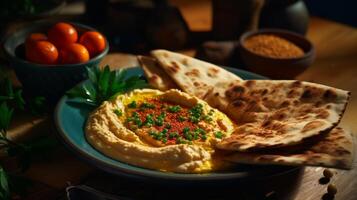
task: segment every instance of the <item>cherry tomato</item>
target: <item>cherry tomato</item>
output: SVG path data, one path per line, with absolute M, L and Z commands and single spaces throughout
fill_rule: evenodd
M 78 34 L 75 28 L 70 24 L 62 22 L 55 24 L 54 26 L 49 29 L 48 34 L 49 41 L 51 41 L 56 47 L 61 48 L 70 44 L 77 42 L 78 38 Z
M 88 50 L 82 45 L 77 43 L 73 43 L 61 49 L 60 50 L 60 62 L 63 64 L 71 64 L 82 63 L 88 61 L 90 58 Z
M 104 50 L 106 46 L 106 42 L 104 37 L 103 36 L 103 35 L 98 32 L 94 31 L 87 31 L 89 32 L 85 32 L 80 38 L 79 42 L 86 47 L 91 57 L 95 56 L 99 54 Z
M 33 45 L 36 41 L 44 41 L 48 39 L 46 35 L 42 33 L 34 33 L 30 34 L 26 39 L 25 44 L 26 47 L 29 46 Z
M 48 41 L 33 41 L 26 49 L 26 59 L 32 62 L 40 64 L 56 64 L 58 59 L 58 51 L 56 47 L 51 43 Z

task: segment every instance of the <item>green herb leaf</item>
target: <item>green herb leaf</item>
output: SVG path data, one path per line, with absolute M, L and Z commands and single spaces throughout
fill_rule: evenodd
M 132 116 L 132 121 L 139 127 L 141 127 L 143 123 L 142 122 L 142 121 L 139 116 L 135 111 Z
M 176 113 L 180 111 L 181 110 L 181 106 L 177 105 L 176 106 L 172 106 L 168 107 L 168 109 L 167 110 L 172 113 Z
M 98 79 L 97 78 L 98 71 L 96 70 L 99 68 L 95 67 L 88 67 L 86 68 L 89 80 L 94 84 L 97 84 Z
M 106 66 L 105 67 L 103 71 L 102 69 L 102 73 L 99 74 L 98 85 L 99 93 L 101 100 L 105 101 L 105 99 L 108 95 L 108 89 L 110 81 L 110 70 L 108 65 Z
M 93 84 L 83 84 L 83 89 L 87 98 L 93 101 L 96 101 L 97 93 L 97 92 L 94 87 Z
M 169 135 L 169 139 L 177 138 L 179 136 L 178 132 L 171 132 Z
M 0 96 L 0 101 L 4 101 L 11 100 L 14 98 L 7 96 Z
M 144 123 L 144 127 L 145 126 L 151 127 L 154 123 L 153 116 L 152 114 L 148 114 L 146 117 L 146 119 Z
M 181 122 L 185 121 L 185 117 L 181 116 L 178 116 L 178 121 Z
M 5 200 L 10 199 L 10 192 L 9 188 L 8 179 L 6 173 L 0 165 L 0 199 L 4 199 Z
M 136 101 L 133 101 L 127 105 L 129 106 L 127 107 L 132 108 L 136 108 L 137 106 L 137 105 Z
M 167 141 L 167 138 L 165 136 L 161 141 L 164 143 L 168 142 Z
M 191 122 L 196 123 L 197 123 L 201 120 L 203 111 L 203 105 L 199 103 L 192 107 L 189 111 L 190 114 L 189 118 Z
M 145 102 L 141 104 L 140 107 L 141 108 L 147 109 L 151 109 L 155 108 L 155 105 L 150 103 Z
M 159 115 L 158 115 L 155 121 L 155 124 L 158 126 L 163 126 L 166 114 L 163 112 Z M 170 129 L 171 127 L 171 125 L 169 124 L 167 125 L 170 125 Z
M 188 133 L 190 130 L 190 128 L 188 127 L 184 127 L 182 132 L 184 133 Z
M 9 108 L 6 102 L 3 102 L 0 106 L 0 130 L 4 135 L 6 132 L 6 131 L 8 128 L 9 127 L 13 112 L 14 109 L 13 108 Z
M 113 111 L 118 117 L 122 116 L 123 112 L 119 109 L 114 109 Z
M 205 141 L 207 138 L 207 136 L 205 135 L 201 135 L 201 139 Z
M 126 75 L 126 70 L 110 71 L 109 66 L 105 66 L 103 70 L 100 70 L 97 66 L 93 67 L 87 68 L 88 77 L 90 82 L 89 83 L 80 85 L 68 91 L 67 94 L 70 98 L 76 98 L 80 102 L 92 105 L 98 106 L 104 101 L 114 98 L 121 93 L 129 91 L 133 89 L 140 88 L 147 86 L 146 82 L 138 77 L 140 76 L 133 76 L 125 79 Z
M 24 110 L 25 101 L 22 96 L 22 90 L 16 90 L 14 94 L 14 100 L 16 104 L 19 109 Z
M 221 139 L 223 139 L 221 138 L 225 135 L 220 131 L 216 131 L 218 132 L 215 132 L 215 137 Z

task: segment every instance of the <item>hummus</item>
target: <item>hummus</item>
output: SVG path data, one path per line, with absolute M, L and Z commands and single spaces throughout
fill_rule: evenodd
M 229 136 L 233 130 L 233 124 L 227 116 L 219 111 L 209 106 L 206 102 L 175 89 L 170 90 L 163 92 L 158 90 L 148 89 L 135 90 L 130 93 L 121 95 L 110 101 L 106 101 L 89 116 L 86 127 L 86 137 L 89 143 L 100 152 L 114 159 L 130 164 L 142 167 L 164 171 L 178 172 L 183 173 L 197 173 L 218 170 L 226 168 L 228 164 L 224 163 L 222 159 L 221 153 L 215 150 L 215 144 L 225 137 Z

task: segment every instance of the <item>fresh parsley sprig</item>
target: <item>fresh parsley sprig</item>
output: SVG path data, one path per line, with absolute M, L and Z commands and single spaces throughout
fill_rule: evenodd
M 42 114 L 44 110 L 45 97 L 38 97 L 30 98 L 26 103 L 22 95 L 22 90 L 18 88 L 14 88 L 7 73 L 0 67 L 0 151 L 10 157 L 16 157 L 21 168 L 21 172 L 25 171 L 30 165 L 32 160 L 49 152 L 55 148 L 56 140 L 48 137 L 36 138 L 36 140 L 26 143 L 19 143 L 8 138 L 7 132 L 13 118 L 17 110 L 24 110 L 28 109 L 32 113 Z M 29 185 L 29 181 L 20 176 L 19 172 L 13 171 L 9 172 L 0 165 L 0 199 L 9 200 L 12 192 L 20 192 L 26 190 L 26 186 Z
M 5 101 L 1 103 L 0 108 L 0 132 L 1 136 L 0 137 L 6 137 L 7 130 L 9 126 L 13 113 L 14 109 L 9 107 Z
M 81 84 L 70 90 L 66 94 L 71 98 L 75 98 L 81 102 L 94 106 L 99 106 L 102 102 L 110 99 L 115 97 L 119 94 L 135 89 L 140 88 L 147 86 L 147 83 L 138 76 L 133 76 L 126 78 L 127 70 L 121 70 L 111 71 L 109 66 L 105 66 L 103 70 L 100 70 L 99 67 L 88 67 L 87 70 L 89 81 L 83 84 Z
M 22 90 L 20 89 L 14 89 L 11 82 L 9 78 L 4 78 L 4 79 L 0 81 L 0 102 L 6 102 L 11 105 L 10 106 L 18 108 L 24 111 L 25 101 L 22 96 Z
M 4 199 L 5 200 L 10 198 L 10 193 L 8 179 L 7 175 L 3 168 L 0 165 L 0 199 Z

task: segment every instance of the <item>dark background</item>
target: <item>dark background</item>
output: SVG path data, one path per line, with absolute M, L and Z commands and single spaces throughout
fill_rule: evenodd
M 307 5 L 311 15 L 318 16 L 336 21 L 356 27 L 357 27 L 357 0 L 305 0 L 306 5 Z

